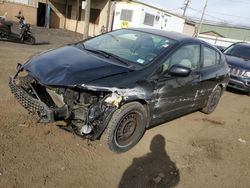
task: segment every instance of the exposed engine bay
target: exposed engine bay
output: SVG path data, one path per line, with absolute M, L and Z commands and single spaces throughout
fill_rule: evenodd
M 96 139 L 100 136 L 116 108 L 118 108 L 121 101 L 122 101 L 122 97 L 115 93 L 104 91 L 96 91 L 86 90 L 75 87 L 56 87 L 44 86 L 31 76 L 30 75 L 22 76 L 16 76 L 14 78 L 10 78 L 9 84 L 11 91 L 24 108 L 25 108 L 32 114 L 38 117 L 40 122 L 53 122 L 59 120 L 65 120 L 68 122 L 66 130 L 73 130 L 76 134 L 92 139 Z

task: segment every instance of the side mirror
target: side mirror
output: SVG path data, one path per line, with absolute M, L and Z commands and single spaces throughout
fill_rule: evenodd
M 173 76 L 182 77 L 186 77 L 190 75 L 191 71 L 191 69 L 183 66 L 181 65 L 176 64 L 176 65 L 171 66 L 171 67 L 168 72 L 169 75 Z

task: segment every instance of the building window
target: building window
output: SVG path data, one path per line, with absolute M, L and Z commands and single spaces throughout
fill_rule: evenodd
M 78 21 L 81 21 L 82 20 L 82 12 L 83 12 L 82 7 L 81 6 L 79 7 L 79 16 L 78 16 Z M 84 12 L 83 15 L 85 15 L 85 11 Z M 76 13 L 76 14 L 78 14 Z M 77 15 L 76 16 L 77 16 Z
M 152 26 L 154 25 L 155 15 L 149 14 L 147 13 L 145 14 L 144 23 L 142 24 Z
M 121 13 L 120 20 L 128 21 L 132 21 L 133 14 L 133 10 L 123 9 L 122 8 Z
M 100 9 L 91 8 L 90 13 L 90 22 L 94 24 L 99 24 L 99 19 L 101 11 Z
M 91 8 L 90 11 L 90 23 L 97 24 L 97 25 L 99 24 L 99 20 L 101 11 L 100 9 Z M 84 21 L 85 19 L 85 10 L 80 7 L 79 12 L 79 21 L 82 21 L 80 20 Z

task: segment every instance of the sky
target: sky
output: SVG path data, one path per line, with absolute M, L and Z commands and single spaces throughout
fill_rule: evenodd
M 212 23 L 216 22 L 233 25 L 241 26 L 250 27 L 250 0 L 208 0 L 208 2 L 204 18 L 205 21 Z M 185 6 L 184 5 L 185 0 L 142 0 L 140 1 L 166 10 L 170 12 L 182 15 L 184 9 L 180 9 Z M 189 4 L 189 8 L 187 9 L 186 16 L 189 17 L 194 18 L 199 20 L 201 16 L 206 0 L 192 0 Z

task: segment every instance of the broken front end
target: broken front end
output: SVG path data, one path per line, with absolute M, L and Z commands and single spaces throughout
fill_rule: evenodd
M 20 104 L 39 119 L 40 122 L 52 122 L 60 120 L 65 120 L 68 122 L 66 127 L 63 127 L 68 130 L 73 131 L 77 134 L 94 140 L 99 137 L 106 127 L 114 111 L 119 107 L 122 97 L 115 93 L 110 91 L 100 91 L 95 89 L 81 88 L 76 86 L 68 87 L 57 87 L 44 85 L 27 73 L 26 75 L 20 76 L 25 72 L 20 68 L 15 76 L 10 78 L 9 85 L 11 91 Z

